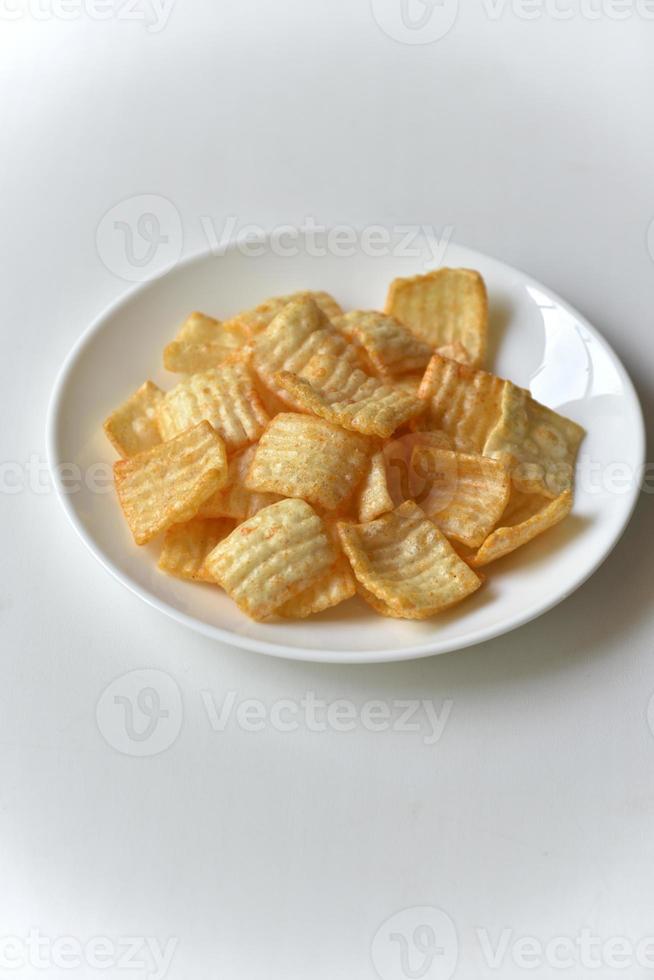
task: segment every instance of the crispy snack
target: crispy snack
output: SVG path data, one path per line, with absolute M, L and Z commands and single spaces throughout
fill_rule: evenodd
M 420 504 L 426 514 L 448 538 L 452 538 L 471 548 L 479 547 L 496 525 L 505 509 L 510 496 L 511 480 L 509 472 L 501 462 L 483 456 L 456 453 L 418 443 L 414 446 L 410 463 L 410 480 L 415 474 L 423 487 Z
M 433 353 L 433 349 L 417 337 L 391 316 L 374 311 L 352 311 L 334 321 L 337 328 L 352 342 L 359 345 L 365 351 L 374 370 L 381 377 L 387 379 L 420 371 L 425 369 Z
M 137 544 L 143 545 L 175 523 L 183 523 L 194 517 L 203 501 L 223 485 L 227 477 L 227 460 L 224 442 L 208 422 L 204 421 L 173 439 L 126 460 L 120 460 L 114 464 L 115 483 L 121 506 Z
M 128 458 L 153 447 L 162 441 L 157 418 L 157 412 L 164 395 L 160 388 L 151 381 L 147 381 L 104 421 L 104 431 L 122 458 Z
M 277 415 L 269 424 L 258 443 L 252 464 L 245 480 L 245 486 L 252 491 L 277 493 L 287 497 L 298 497 L 328 509 L 334 509 L 350 496 L 363 478 L 367 469 L 372 448 L 370 440 L 324 420 L 307 415 L 286 413 Z
M 353 366 L 359 363 L 357 348 L 345 340 L 333 326 L 325 314 L 311 298 L 307 297 L 287 304 L 263 332 L 259 334 L 254 343 L 252 365 L 263 384 L 291 408 L 300 409 L 291 394 L 276 383 L 276 376 L 279 371 L 287 370 L 302 377 L 307 367 L 317 355 L 330 355 L 338 359 L 345 365 Z
M 264 509 L 238 527 L 210 553 L 205 562 L 206 570 L 237 603 L 244 612 L 255 619 L 265 619 L 286 602 L 310 587 L 335 565 L 338 553 L 321 520 L 304 500 L 283 500 Z
M 288 371 L 283 371 L 276 375 L 276 383 L 289 393 L 300 408 L 313 413 L 346 428 L 366 434 L 388 437 L 402 424 L 420 414 L 424 409 L 424 402 L 401 387 L 385 384 L 336 357 L 325 355 L 318 355 L 313 358 L 301 377 Z
M 204 563 L 207 556 L 219 542 L 229 535 L 234 528 L 234 521 L 226 519 L 206 520 L 195 518 L 185 523 L 173 525 L 166 531 L 158 566 L 163 571 L 175 577 L 196 581 L 213 581 L 204 568 Z
M 272 493 L 258 493 L 250 491 L 245 485 L 245 478 L 255 455 L 256 446 L 252 445 L 232 456 L 229 461 L 228 476 L 225 486 L 217 491 L 202 504 L 198 512 L 198 517 L 207 518 L 229 517 L 241 521 L 252 516 L 264 507 L 271 505 L 281 499 L 279 495 Z
M 238 326 L 251 338 L 261 333 L 284 308 L 291 302 L 313 300 L 330 320 L 341 315 L 343 311 L 340 306 L 331 295 L 323 291 L 300 291 L 295 293 L 283 296 L 270 298 L 255 308 L 241 313 L 228 322 L 228 325 Z
M 504 388 L 499 419 L 496 426 L 490 433 L 484 447 L 484 454 L 503 460 L 510 466 L 514 487 L 527 493 L 540 493 L 551 499 L 558 497 L 563 491 L 572 487 L 576 457 L 585 432 L 581 426 L 535 401 L 527 391 L 507 381 Z
M 393 316 L 434 349 L 460 341 L 475 365 L 482 365 L 486 352 L 488 317 L 488 303 L 486 289 L 483 278 L 475 270 L 441 268 L 424 275 L 396 279 L 391 284 L 386 304 L 386 312 Z
M 193 374 L 207 370 L 220 364 L 245 345 L 246 336 L 244 330 L 237 325 L 228 325 L 198 312 L 190 314 L 182 326 L 176 338 L 164 348 L 163 359 L 165 368 L 171 371 Z
M 398 618 L 425 619 L 459 602 L 480 587 L 480 580 L 467 564 L 461 560 L 445 537 L 414 502 L 408 501 L 394 511 L 370 523 L 358 525 L 339 523 L 338 529 L 342 544 L 365 598 L 373 597 L 380 611 Z
M 363 484 L 358 493 L 358 519 L 360 523 L 371 521 L 385 513 L 394 509 L 394 504 L 388 489 L 386 466 L 383 452 L 379 451 L 372 457 L 366 477 Z
M 255 387 L 254 380 L 245 356 L 239 354 L 218 367 L 202 373 L 192 375 L 180 382 L 166 394 L 159 408 L 159 423 L 163 437 L 169 439 L 202 420 L 209 421 L 224 440 L 228 451 L 233 452 L 257 440 L 269 420 Z
M 302 619 L 338 605 L 356 594 L 356 583 L 349 564 L 344 557 L 340 556 L 333 567 L 321 576 L 313 585 L 285 603 L 276 610 L 276 614 L 284 618 L 295 619 Z
M 568 489 L 552 500 L 537 494 L 524 494 L 519 491 L 514 491 L 498 528 L 490 534 L 476 554 L 469 561 L 472 566 L 477 567 L 485 565 L 502 557 L 532 540 L 537 536 L 559 523 L 571 512 L 573 500 L 572 490 Z
M 437 349 L 436 353 L 443 357 L 465 364 L 472 365 L 473 360 L 470 354 L 459 340 L 456 340 L 451 343 Z
M 495 376 L 434 354 L 423 378 L 419 392 L 421 398 L 427 401 L 428 407 L 423 421 L 431 428 L 442 430 L 451 437 L 455 449 L 462 452 L 481 454 L 490 433 L 497 423 L 501 412 L 501 402 L 505 381 Z

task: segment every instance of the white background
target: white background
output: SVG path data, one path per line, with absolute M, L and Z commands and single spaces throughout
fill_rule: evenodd
M 416 663 L 343 668 L 278 661 L 220 646 L 161 617 L 112 581 L 76 538 L 52 492 L 8 492 L 4 483 L 1 505 L 0 936 L 90 937 L 177 939 L 168 977 L 174 980 L 326 980 L 408 976 L 398 957 L 401 941 L 373 937 L 388 917 L 422 905 L 444 910 L 459 936 L 456 977 L 649 976 L 653 971 L 631 959 L 617 974 L 607 953 L 598 969 L 558 969 L 541 958 L 530 972 L 512 960 L 512 945 L 520 936 L 578 938 L 585 927 L 603 941 L 653 936 L 654 739 L 646 717 L 654 683 L 652 648 L 652 498 L 645 496 L 614 555 L 578 593 L 537 622 L 480 647 Z M 451 225 L 456 239 L 522 268 L 569 299 L 605 334 L 631 371 L 647 414 L 652 415 L 654 260 L 646 242 L 654 210 L 654 22 L 627 4 L 587 3 L 566 21 L 547 11 L 527 20 L 509 2 L 500 17 L 467 0 L 449 34 L 429 44 L 407 44 L 383 33 L 368 0 L 179 0 L 158 32 L 116 10 L 107 21 L 41 0 L 42 20 L 26 9 L 16 18 L 0 18 L 2 170 L 1 460 L 22 464 L 43 458 L 45 413 L 60 362 L 91 319 L 128 287 L 101 262 L 94 244 L 98 224 L 108 208 L 138 193 L 171 199 L 183 219 L 185 254 L 206 247 L 202 215 L 220 229 L 229 215 L 270 228 L 281 222 Z M 223 731 L 213 731 L 201 692 L 219 707 L 227 696 L 272 704 L 281 699 L 374 700 L 425 699 L 451 709 L 440 741 L 428 746 L 425 714 L 419 731 L 310 731 L 244 730 L 233 714 Z M 168 721 L 175 740 L 167 750 L 140 758 L 111 747 L 96 721 L 96 704 L 109 683 L 127 672 L 147 668 L 170 674 L 182 694 Z M 146 977 L 148 970 L 62 968 L 45 951 L 48 977 Z M 452 934 L 443 928 L 440 953 L 424 977 L 446 980 L 457 963 Z M 494 946 L 505 928 L 509 951 L 495 970 L 487 962 L 476 929 L 486 929 Z M 433 913 L 401 914 L 393 928 L 411 948 L 413 928 Z M 375 3 L 378 20 L 397 22 L 398 0 Z M 46 976 L 27 963 L 0 976 Z M 413 971 L 425 961 L 414 947 Z

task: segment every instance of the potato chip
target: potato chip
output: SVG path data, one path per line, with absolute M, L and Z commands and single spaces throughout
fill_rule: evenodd
M 340 604 L 356 594 L 356 583 L 348 561 L 342 555 L 333 567 L 321 576 L 313 585 L 285 603 L 276 610 L 276 614 L 284 618 L 295 619 L 302 619 Z
M 503 460 L 510 466 L 514 487 L 527 493 L 541 493 L 548 498 L 555 498 L 572 486 L 577 452 L 586 431 L 578 424 L 535 401 L 527 391 L 507 381 L 504 388 L 500 416 L 494 429 L 490 432 L 484 447 L 484 454 Z
M 171 371 L 194 374 L 215 367 L 232 355 L 245 344 L 246 337 L 244 330 L 237 325 L 228 325 L 198 312 L 190 314 L 182 326 L 176 338 L 165 347 L 163 358 L 165 368 Z
M 571 512 L 573 500 L 572 491 L 568 489 L 552 500 L 536 494 L 526 495 L 514 490 L 510 504 L 500 521 L 500 525 L 484 542 L 476 555 L 469 560 L 471 565 L 476 567 L 485 565 L 502 557 L 520 547 L 560 522 Z
M 372 522 L 358 525 L 339 523 L 338 529 L 342 544 L 360 586 L 383 608 L 384 613 L 399 618 L 422 619 L 433 615 L 464 599 L 480 586 L 480 580 L 468 565 L 462 561 L 446 538 L 415 503 L 408 501 L 394 511 Z
M 272 493 L 258 493 L 250 491 L 245 485 L 245 478 L 255 455 L 256 446 L 252 445 L 232 456 L 229 461 L 228 476 L 225 486 L 213 494 L 201 505 L 197 516 L 203 518 L 229 517 L 241 521 L 251 517 L 263 508 L 281 499 L 279 495 Z
M 310 587 L 335 565 L 338 553 L 322 521 L 308 503 L 298 499 L 284 500 L 265 508 L 237 528 L 208 555 L 205 564 L 206 570 L 237 603 L 244 612 L 255 619 L 265 619 L 286 602 Z
M 104 430 L 111 442 L 122 457 L 128 458 L 153 447 L 162 441 L 157 418 L 158 408 L 164 395 L 160 388 L 151 381 L 147 381 L 107 418 L 104 424 Z
M 409 481 L 416 475 L 422 487 L 418 502 L 426 514 L 448 538 L 453 538 L 471 548 L 479 547 L 496 525 L 507 505 L 511 488 L 510 474 L 501 462 L 483 456 L 457 453 L 424 445 L 416 444 L 411 454 Z
M 286 413 L 277 415 L 269 424 L 258 444 L 245 484 L 248 489 L 260 492 L 278 493 L 286 497 L 298 497 L 328 509 L 336 508 L 351 495 L 366 473 L 372 448 L 370 440 L 324 420 L 307 415 Z
M 434 354 L 423 378 L 419 394 L 429 404 L 424 419 L 424 425 L 444 431 L 452 439 L 455 450 L 463 452 L 481 454 L 491 431 L 496 425 L 501 413 L 501 402 L 505 381 L 484 371 L 480 371 Z
M 474 270 L 441 268 L 426 274 L 394 280 L 391 284 L 386 304 L 386 312 L 393 316 L 434 349 L 460 341 L 476 366 L 482 364 L 486 353 L 488 317 L 488 302 L 485 284 L 480 274 Z
M 206 520 L 195 518 L 185 523 L 172 525 L 165 533 L 163 544 L 158 566 L 164 572 L 175 577 L 197 581 L 213 581 L 204 568 L 205 559 L 217 544 L 231 533 L 234 528 L 234 521 L 226 519 Z
M 443 357 L 465 364 L 472 365 L 473 361 L 472 357 L 460 341 L 456 340 L 451 343 L 437 349 L 436 353 Z
M 159 409 L 159 423 L 163 437 L 169 439 L 203 420 L 209 421 L 224 440 L 228 451 L 233 452 L 257 440 L 269 420 L 255 387 L 254 380 L 245 356 L 237 355 L 218 367 L 202 373 L 192 375 L 181 381 L 165 395 Z
M 252 365 L 263 384 L 291 408 L 299 409 L 291 394 L 276 383 L 275 378 L 278 371 L 287 370 L 301 376 L 316 355 L 328 354 L 350 365 L 358 365 L 359 359 L 357 348 L 348 342 L 332 325 L 325 314 L 311 298 L 305 298 L 288 303 L 264 331 L 258 335 L 254 343 Z
M 336 327 L 351 341 L 364 349 L 375 372 L 381 377 L 388 379 L 396 376 L 414 373 L 425 369 L 433 353 L 433 349 L 419 339 L 392 317 L 375 311 L 351 311 L 334 321 Z
M 229 325 L 237 326 L 244 330 L 249 338 L 254 337 L 263 331 L 272 321 L 290 302 L 303 301 L 308 299 L 313 300 L 330 320 L 341 315 L 343 311 L 334 298 L 324 291 L 301 291 L 283 296 L 270 298 L 255 308 L 241 313 L 228 322 Z
M 385 513 L 394 509 L 394 503 L 389 493 L 387 482 L 386 467 L 383 452 L 379 451 L 373 456 L 370 462 L 369 469 L 363 484 L 358 493 L 358 519 L 360 523 L 371 521 Z
M 224 442 L 206 420 L 173 439 L 128 459 L 114 463 L 115 483 L 121 506 L 137 544 L 143 545 L 175 523 L 183 523 L 194 517 L 203 501 L 223 485 L 227 477 L 227 460 Z
M 288 371 L 283 371 L 276 375 L 277 384 L 291 394 L 294 401 L 300 408 L 351 430 L 384 438 L 390 436 L 400 425 L 421 413 L 425 406 L 422 400 L 398 386 L 385 384 L 336 357 L 325 355 L 314 356 L 305 369 L 303 378 Z

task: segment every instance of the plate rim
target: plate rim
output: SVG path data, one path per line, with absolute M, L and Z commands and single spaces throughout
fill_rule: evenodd
M 134 296 L 152 289 L 160 278 L 212 257 L 218 259 L 238 248 L 238 242 L 233 240 L 216 256 L 211 249 L 202 248 L 166 267 L 150 279 L 129 287 L 95 316 L 74 343 L 58 371 L 48 405 L 46 421 L 46 455 L 56 495 L 68 519 L 88 550 L 111 576 L 152 608 L 194 631 L 230 646 L 288 660 L 322 663 L 356 664 L 397 662 L 424 658 L 462 650 L 513 631 L 553 609 L 580 588 L 603 564 L 620 541 L 632 517 L 640 495 L 642 481 L 633 481 L 623 519 L 593 564 L 568 587 L 554 598 L 532 604 L 509 621 L 477 629 L 459 640 L 442 641 L 442 647 L 436 638 L 410 647 L 363 651 L 320 649 L 308 647 L 285 647 L 281 644 L 248 637 L 217 626 L 207 624 L 177 608 L 136 583 L 103 553 L 81 523 L 57 470 L 59 459 L 58 437 L 63 396 L 70 376 L 79 356 L 100 330 L 104 322 L 130 303 Z M 642 406 L 635 386 L 621 359 L 603 334 L 574 307 L 554 290 L 509 263 L 457 242 L 449 242 L 470 255 L 495 264 L 508 273 L 517 274 L 530 286 L 543 290 L 601 341 L 611 355 L 635 406 L 638 465 L 641 469 L 645 462 L 646 433 Z M 261 242 L 270 242 L 270 235 L 266 235 Z

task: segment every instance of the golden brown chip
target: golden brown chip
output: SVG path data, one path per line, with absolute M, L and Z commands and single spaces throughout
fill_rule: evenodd
M 291 394 L 276 383 L 276 376 L 279 371 L 287 370 L 302 377 L 307 367 L 316 356 L 328 354 L 338 359 L 345 365 L 358 365 L 359 359 L 357 348 L 348 342 L 333 326 L 319 306 L 310 297 L 288 303 L 263 332 L 259 334 L 254 343 L 252 365 L 263 384 L 290 407 L 300 409 Z
M 375 311 L 351 311 L 334 321 L 337 328 L 351 341 L 364 349 L 375 372 L 381 377 L 388 379 L 397 376 L 418 372 L 425 369 L 434 350 L 392 317 Z
M 391 284 L 386 304 L 386 312 L 393 316 L 434 349 L 459 341 L 469 354 L 473 364 L 482 365 L 485 355 L 487 342 L 488 308 L 487 294 L 483 278 L 475 270 L 441 268 L 423 275 L 396 279 Z
M 162 441 L 157 418 L 158 408 L 164 395 L 160 388 L 151 381 L 147 381 L 107 418 L 104 424 L 104 430 L 111 442 L 122 457 L 128 458 L 153 447 Z
M 356 584 L 349 563 L 342 555 L 333 567 L 321 576 L 313 585 L 285 603 L 276 610 L 276 614 L 282 617 L 292 619 L 302 619 L 338 605 L 356 594 Z
M 207 571 L 237 603 L 244 612 L 255 619 L 265 619 L 286 602 L 310 587 L 335 565 L 338 553 L 323 523 L 309 504 L 301 500 L 284 500 L 265 508 L 239 526 L 209 554 L 205 562 Z
M 193 312 L 185 321 L 175 339 L 165 347 L 163 358 L 165 368 L 171 371 L 193 374 L 207 370 L 220 364 L 245 345 L 246 338 L 244 330 L 237 325 L 228 325 L 198 312 Z
M 245 478 L 255 455 L 256 446 L 252 445 L 232 456 L 229 462 L 227 482 L 223 488 L 217 491 L 203 503 L 198 512 L 198 517 L 208 518 L 229 517 L 241 521 L 251 517 L 263 508 L 281 499 L 279 495 L 272 493 L 258 493 L 250 491 L 245 485 Z
M 358 519 L 360 523 L 371 521 L 385 513 L 394 509 L 394 504 L 388 489 L 384 452 L 379 451 L 371 459 L 369 469 L 363 484 L 358 493 Z
M 472 357 L 460 341 L 456 340 L 451 343 L 437 349 L 436 353 L 443 357 L 465 364 L 472 365 L 473 361 Z
M 490 433 L 500 417 L 502 395 L 505 384 L 503 380 L 493 375 L 444 358 L 435 353 L 423 378 L 419 393 L 429 406 L 423 420 L 429 427 L 441 430 L 451 437 L 455 449 L 462 452 L 481 454 Z
M 505 461 L 510 468 L 514 487 L 527 493 L 540 493 L 549 498 L 556 498 L 573 484 L 575 462 L 580 444 L 585 434 L 584 429 L 576 423 L 535 401 L 526 390 L 506 381 L 502 399 L 500 416 L 494 429 L 490 432 L 484 447 L 484 454 Z
M 446 538 L 415 503 L 408 501 L 394 511 L 372 522 L 358 525 L 339 523 L 338 529 L 342 544 L 360 586 L 382 606 L 385 614 L 401 618 L 422 619 L 433 615 L 464 599 L 480 586 L 480 580 L 466 563 L 462 561 Z
M 185 523 L 173 525 L 166 531 L 158 566 L 163 571 L 170 575 L 183 579 L 212 582 L 213 580 L 203 567 L 207 556 L 219 542 L 229 535 L 234 528 L 234 521 L 226 519 L 206 520 L 195 518 Z
M 249 337 L 253 337 L 262 332 L 272 321 L 290 302 L 309 300 L 313 300 L 330 320 L 342 315 L 342 309 L 331 295 L 323 291 L 300 291 L 295 293 L 283 296 L 270 298 L 255 308 L 241 313 L 227 323 L 241 327 Z
M 509 505 L 500 521 L 500 525 L 484 542 L 476 555 L 469 560 L 474 567 L 483 566 L 504 556 L 532 540 L 564 519 L 571 511 L 573 500 L 572 492 L 569 488 L 553 500 L 536 494 L 523 494 L 519 491 L 514 491 Z
M 169 439 L 202 420 L 209 421 L 224 440 L 229 453 L 233 452 L 257 440 L 269 420 L 255 387 L 253 377 L 245 356 L 237 355 L 218 367 L 202 373 L 192 375 L 181 381 L 165 395 L 159 409 L 159 423 L 163 437 Z
M 399 386 L 386 384 L 332 355 L 314 356 L 301 377 L 286 370 L 276 375 L 277 384 L 289 393 L 298 407 L 351 430 L 384 438 L 389 436 L 403 423 L 419 415 L 425 409 L 424 401 Z
M 175 438 L 126 460 L 120 460 L 114 464 L 115 483 L 121 506 L 137 544 L 143 545 L 175 523 L 183 523 L 194 517 L 203 501 L 223 485 L 227 477 L 227 460 L 224 442 L 206 420 Z
M 287 413 L 277 415 L 269 424 L 258 444 L 245 484 L 252 491 L 276 493 L 288 497 L 298 497 L 328 509 L 334 509 L 350 496 L 361 481 L 367 469 L 372 447 L 369 439 L 319 418 L 300 414 Z

